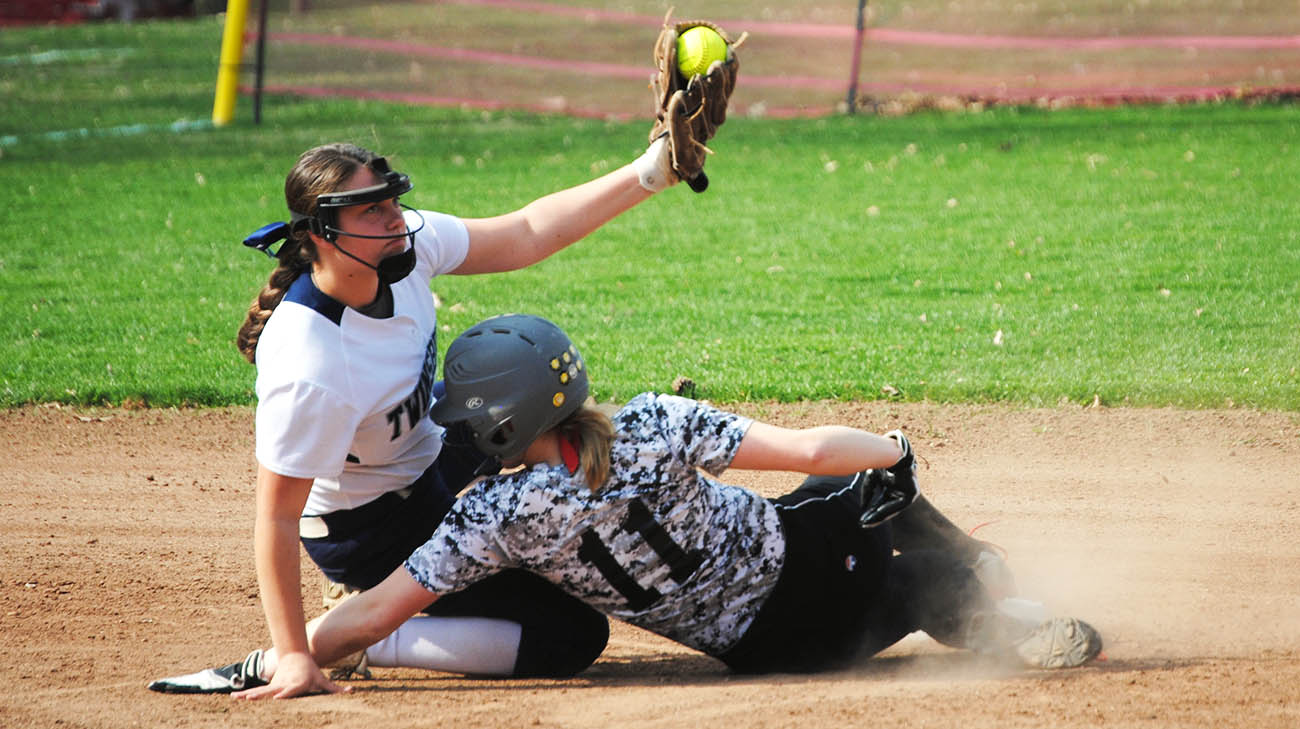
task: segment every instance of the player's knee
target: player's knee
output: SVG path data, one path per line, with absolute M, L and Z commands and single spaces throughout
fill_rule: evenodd
M 522 636 L 514 673 L 515 677 L 535 677 L 564 678 L 576 675 L 594 663 L 606 647 L 609 636 L 608 619 L 597 611 L 583 606 L 583 610 L 574 611 L 566 617 L 563 625 L 526 626 Z
M 550 675 L 557 677 L 566 677 L 578 674 L 594 663 L 599 657 L 607 645 L 609 636 L 608 618 L 594 610 L 575 626 L 577 629 L 565 649 L 551 660 Z

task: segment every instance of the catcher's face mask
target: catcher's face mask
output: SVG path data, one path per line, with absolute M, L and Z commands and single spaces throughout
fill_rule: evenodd
M 413 188 L 408 176 L 390 169 L 384 157 L 377 157 L 367 166 L 383 179 L 383 183 L 358 189 L 317 195 L 316 215 L 307 215 L 291 210 L 291 223 L 272 223 L 259 229 L 245 239 L 244 244 L 262 251 L 275 258 L 279 251 L 272 251 L 270 246 L 289 237 L 291 232 L 305 226 L 310 232 L 331 243 L 342 253 L 376 271 L 382 282 L 391 284 L 401 280 L 413 270 L 415 263 L 414 236 L 426 225 L 423 217 L 414 208 L 398 203 L 402 209 L 413 212 L 421 221 L 415 230 L 407 229 L 408 246 L 406 250 L 382 260 L 375 266 L 357 257 L 338 244 L 339 235 L 368 239 L 389 239 L 391 235 L 371 235 L 349 232 L 338 228 L 338 212 L 343 208 L 396 199 Z

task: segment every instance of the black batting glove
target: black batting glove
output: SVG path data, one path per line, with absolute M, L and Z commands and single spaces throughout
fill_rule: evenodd
M 885 434 L 886 437 L 896 440 L 902 451 L 902 455 L 898 461 L 887 469 L 896 476 L 905 476 L 913 477 L 916 469 L 913 451 L 909 441 L 900 430 L 895 429 Z
M 886 437 L 895 438 L 904 453 L 893 466 L 883 470 L 870 470 L 863 473 L 864 478 L 861 487 L 861 503 L 860 524 L 862 528 L 871 528 L 892 518 L 913 503 L 919 495 L 919 489 L 916 481 L 914 456 L 908 439 L 897 429 L 886 434 Z

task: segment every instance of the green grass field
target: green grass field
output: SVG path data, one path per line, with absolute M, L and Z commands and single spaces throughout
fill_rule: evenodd
M 437 279 L 444 348 L 459 330 L 492 313 L 524 310 L 553 318 L 568 329 L 587 354 L 601 399 L 670 388 L 679 375 L 697 382 L 696 395 L 718 401 L 893 398 L 1051 405 L 1061 402 L 1197 407 L 1243 406 L 1300 412 L 1300 244 L 1294 198 L 1300 167 L 1300 110 L 1293 105 L 1228 105 L 1051 111 L 1003 109 L 976 114 L 729 121 L 714 144 L 710 191 L 669 190 L 538 267 L 499 276 Z M 270 261 L 238 244 L 250 230 L 284 218 L 283 177 L 301 150 L 324 141 L 352 140 L 386 154 L 417 184 L 406 203 L 471 216 L 496 214 L 629 161 L 642 149 L 647 124 L 274 97 L 257 127 L 243 97 L 237 124 L 207 129 L 220 35 L 218 19 L 0 31 L 0 314 L 0 407 L 51 401 L 82 404 L 218 405 L 252 403 L 253 368 L 239 357 L 232 342 L 246 307 L 271 270 Z

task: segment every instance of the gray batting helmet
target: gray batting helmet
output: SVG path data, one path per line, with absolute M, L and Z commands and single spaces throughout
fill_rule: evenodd
M 532 315 L 508 314 L 484 320 L 462 333 L 450 346 L 445 356 L 444 379 L 446 394 L 432 407 L 432 418 L 443 427 L 464 422 L 473 434 L 474 445 L 486 454 L 508 461 L 522 453 L 536 438 L 578 410 L 588 395 L 588 381 L 584 362 L 567 335 L 552 322 Z

